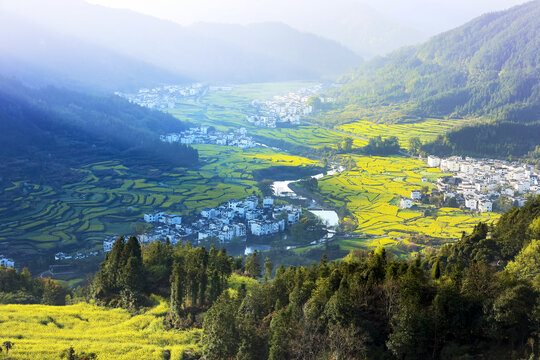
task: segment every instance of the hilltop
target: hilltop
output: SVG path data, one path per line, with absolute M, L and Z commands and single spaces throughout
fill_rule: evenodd
M 41 1 L 25 0 L 15 3 L 6 4 L 3 8 L 5 22 L 0 28 L 12 34 L 11 38 L 0 40 L 0 61 L 5 69 L 25 80 L 36 81 L 36 77 L 47 76 L 41 83 L 48 81 L 54 85 L 69 86 L 73 84 L 90 85 L 102 91 L 134 89 L 144 81 L 146 87 L 161 81 L 169 84 L 188 80 L 220 82 L 255 82 L 330 78 L 351 70 L 361 62 L 361 58 L 352 51 L 336 42 L 308 33 L 301 32 L 281 23 L 269 23 L 248 25 L 200 24 L 185 26 L 126 10 L 108 8 L 79 1 L 53 0 L 44 5 Z M 88 72 L 97 74 L 96 78 L 89 78 Z

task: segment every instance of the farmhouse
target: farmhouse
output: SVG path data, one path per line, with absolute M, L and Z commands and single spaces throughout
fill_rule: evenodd
M 480 212 L 491 212 L 492 210 L 492 202 L 488 200 L 484 200 L 479 203 L 478 208 Z
M 413 203 L 412 199 L 408 198 L 401 198 L 400 201 L 400 208 L 404 209 L 408 209 L 412 207 Z
M 6 268 L 14 267 L 14 261 L 10 259 L 9 259 L 3 255 L 0 255 L 0 267 L 2 267 L 2 266 Z
M 411 199 L 415 200 L 419 200 L 422 198 L 422 194 L 421 191 L 417 190 L 413 190 L 410 195 Z
M 143 219 L 144 217 L 144 221 L 148 223 L 152 223 L 157 222 L 166 224 L 171 225 L 181 224 L 182 217 L 178 215 L 165 213 L 166 212 L 153 212 L 155 213 L 144 214 Z
M 429 167 L 439 167 L 440 165 L 441 159 L 438 157 L 429 155 L 427 159 L 427 163 Z

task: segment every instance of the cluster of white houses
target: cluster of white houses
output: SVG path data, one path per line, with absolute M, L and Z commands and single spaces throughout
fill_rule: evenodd
M 203 126 L 199 127 L 194 127 L 180 133 L 172 133 L 160 136 L 161 141 L 170 143 L 193 144 L 211 144 L 236 147 L 244 149 L 245 148 L 251 148 L 257 146 L 256 142 L 252 138 L 247 135 L 247 131 L 245 128 L 241 128 L 234 132 L 224 133 L 226 132 L 218 132 L 213 130 L 207 126 Z
M 286 95 L 280 96 L 275 96 L 270 100 L 261 103 L 257 100 L 253 100 L 252 104 L 256 109 L 256 114 L 247 116 L 247 121 L 257 126 L 264 127 L 275 128 L 278 123 L 285 123 L 298 124 L 302 116 L 310 115 L 314 108 L 308 104 L 308 99 L 322 90 L 322 84 L 313 86 L 300 89 L 296 92 L 292 92 Z
M 8 258 L 3 255 L 0 254 L 0 267 L 2 267 L 2 266 L 6 268 L 14 267 L 14 261 Z
M 91 256 L 95 256 L 99 255 L 99 251 L 79 251 L 79 252 L 72 254 L 61 252 L 56 253 L 54 257 L 56 261 L 69 260 L 75 259 L 75 260 L 87 258 Z
M 115 95 L 128 99 L 131 102 L 147 108 L 156 109 L 174 108 L 177 102 L 183 99 L 200 95 L 204 89 L 203 85 L 199 83 L 195 83 L 190 85 L 170 85 L 158 87 L 150 89 L 147 88 L 139 89 L 137 93 L 129 93 L 115 92 Z
M 249 196 L 244 201 L 232 199 L 216 208 L 203 208 L 197 221 L 187 225 L 182 224 L 182 216 L 158 212 L 144 215 L 144 220 L 154 225 L 152 231 L 139 236 L 140 242 L 145 243 L 158 239 L 163 240 L 167 238 L 174 245 L 181 239 L 196 242 L 210 238 L 214 239 L 224 244 L 236 239 L 245 240 L 247 235 L 261 236 L 275 234 L 283 231 L 289 226 L 299 221 L 302 215 L 302 209 L 289 204 L 274 205 L 273 197 L 265 197 L 260 205 L 259 198 L 255 196 Z M 104 240 L 103 246 L 105 252 L 110 251 L 116 238 L 109 238 Z
M 493 202 L 503 195 L 507 196 L 516 206 L 522 206 L 526 201 L 527 194 L 540 194 L 540 172 L 533 167 L 525 164 L 501 160 L 465 158 L 459 157 L 440 158 L 435 156 L 428 156 L 427 161 L 429 167 L 439 167 L 442 171 L 454 173 L 452 177 L 442 177 L 438 179 L 438 190 L 447 198 L 454 198 L 466 208 L 473 211 L 488 212 L 493 211 Z

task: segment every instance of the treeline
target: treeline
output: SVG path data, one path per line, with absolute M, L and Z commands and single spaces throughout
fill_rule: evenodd
M 360 149 L 364 153 L 368 155 L 383 156 L 395 154 L 398 154 L 401 148 L 397 137 L 393 136 L 384 139 L 380 136 L 375 136 L 377 137 L 370 138 L 367 145 Z
M 439 255 L 433 254 L 408 262 L 396 261 L 381 248 L 371 252 L 356 251 L 347 256 L 344 261 L 328 263 L 325 259 L 309 267 L 278 268 L 274 279 L 251 287 L 247 292 L 224 292 L 206 314 L 203 326 L 203 355 L 205 359 L 453 359 L 461 358 L 530 359 L 539 357 L 538 337 L 540 329 L 540 265 L 540 202 L 539 197 L 520 209 L 515 209 L 504 215 L 493 229 L 482 223 L 454 245 L 447 245 Z
M 117 239 L 90 285 L 90 298 L 103 305 L 128 308 L 133 310 L 151 304 L 150 295 L 154 294 L 170 299 L 171 307 L 170 321 L 173 326 L 190 326 L 195 320 L 195 315 L 207 309 L 228 286 L 228 279 L 233 272 L 253 277 L 261 277 L 261 260 L 257 252 L 248 256 L 244 262 L 242 257 L 234 258 L 228 254 L 224 248 L 219 251 L 213 244 L 208 251 L 205 247 L 194 247 L 188 242 L 184 243 L 180 242 L 173 246 L 168 242 L 154 241 L 142 247 L 134 235 L 126 241 L 122 236 Z
M 444 136 L 440 136 L 433 141 L 422 145 L 420 150 L 426 153 L 442 156 L 459 155 L 466 155 L 478 157 L 519 158 L 529 158 L 534 161 L 540 159 L 540 156 L 534 152 L 539 143 L 540 135 L 540 122 L 530 123 L 525 124 L 512 122 L 495 122 L 467 126 L 451 131 Z
M 58 305 L 65 305 L 67 296 L 71 294 L 69 290 L 60 285 L 58 281 L 53 280 L 49 278 L 33 278 L 30 272 L 25 267 L 20 273 L 13 268 L 6 268 L 0 265 L 0 304 L 35 304 Z
M 385 156 L 398 154 L 401 149 L 399 140 L 396 136 L 392 136 L 385 138 L 379 135 L 380 136 L 371 137 L 365 146 L 355 148 L 354 145 L 353 139 L 349 137 L 345 137 L 342 143 L 338 143 L 337 149 L 336 153 L 341 153 L 345 154 L 350 153 L 354 153 L 375 156 Z

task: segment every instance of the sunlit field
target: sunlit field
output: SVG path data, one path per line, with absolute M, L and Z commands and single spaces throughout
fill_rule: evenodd
M 492 213 L 478 215 L 453 208 L 445 208 L 437 209 L 430 205 L 422 205 L 416 210 L 399 208 L 399 201 L 401 197 L 409 197 L 412 190 L 420 190 L 424 185 L 433 188 L 437 178 L 444 175 L 438 169 L 428 168 L 421 160 L 405 157 L 379 157 L 353 156 L 357 168 L 339 174 L 319 180 L 319 193 L 337 207 L 346 205 L 353 218 L 343 219 L 344 222 L 354 223 L 356 228 L 355 232 L 362 234 L 375 235 L 382 238 L 362 242 L 371 246 L 383 245 L 397 239 L 404 239 L 414 234 L 423 234 L 435 238 L 458 239 L 463 231 L 470 232 L 475 224 L 481 221 L 491 223 L 499 216 Z M 426 177 L 429 182 L 422 182 L 421 177 Z M 352 245 L 351 241 L 346 241 L 344 245 Z M 429 209 L 429 213 L 424 212 Z
M 76 352 L 96 353 L 99 359 L 117 359 L 128 360 L 151 359 L 162 359 L 163 350 L 170 350 L 172 359 L 181 359 L 184 351 L 197 350 L 201 332 L 198 328 L 187 331 L 165 329 L 163 321 L 168 311 L 168 304 L 162 300 L 157 307 L 137 315 L 130 314 L 127 310 L 100 307 L 84 303 L 64 306 L 26 305 L 0 305 L 0 340 L 14 343 L 13 349 L 9 353 L 9 358 L 16 359 L 56 360 L 64 350 L 72 346 Z
M 21 182 L 11 184 L 3 193 L 6 199 L 12 199 L 9 207 L 0 208 L 3 225 L 0 229 L 0 241 L 8 239 L 17 240 L 12 245 L 28 254 L 39 253 L 41 249 L 51 249 L 69 246 L 99 249 L 104 237 L 133 233 L 133 223 L 141 220 L 143 213 L 157 210 L 186 215 L 198 212 L 205 207 L 214 207 L 233 198 L 243 198 L 259 192 L 252 174 L 254 170 L 275 166 L 299 166 L 316 165 L 318 161 L 296 156 L 282 154 L 267 148 L 256 148 L 247 150 L 213 145 L 195 145 L 200 153 L 201 166 L 194 170 L 178 168 L 171 172 L 163 172 L 156 169 L 148 169 L 144 174 L 138 169 L 130 169 L 114 160 L 86 165 L 77 170 L 85 175 L 80 182 L 64 185 L 59 192 L 46 185 L 28 184 Z
M 418 137 L 422 142 L 426 142 L 435 139 L 438 135 L 442 134 L 450 129 L 461 125 L 471 121 L 470 120 L 456 119 L 429 119 L 419 122 L 403 124 L 381 124 L 368 121 L 357 121 L 335 127 L 336 129 L 353 134 L 357 136 L 368 138 L 376 136 L 382 136 L 383 138 L 391 136 L 395 136 L 399 139 L 401 147 L 407 149 L 409 139 L 413 137 Z

